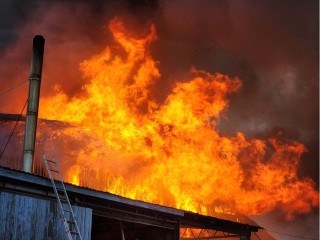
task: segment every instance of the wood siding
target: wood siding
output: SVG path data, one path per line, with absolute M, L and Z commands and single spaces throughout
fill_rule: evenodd
M 67 238 L 62 220 L 58 212 L 56 200 L 51 201 L 33 197 L 26 196 L 18 194 L 1 191 L 0 194 L 0 240 L 13 240 L 17 239 L 22 240 L 55 240 L 59 239 L 63 240 Z M 72 206 L 83 240 L 91 240 L 92 209 L 76 206 Z

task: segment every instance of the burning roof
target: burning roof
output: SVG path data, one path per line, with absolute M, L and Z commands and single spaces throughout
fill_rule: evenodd
M 115 40 L 114 46 L 105 48 L 102 52 L 81 63 L 81 69 L 85 78 L 89 78 L 90 82 L 83 87 L 83 94 L 79 97 L 70 98 L 57 85 L 52 96 L 41 98 L 40 117 L 48 119 L 62 121 L 67 124 L 52 130 L 49 123 L 45 128 L 41 122 L 38 141 L 43 145 L 42 149 L 53 149 L 52 154 L 61 155 L 62 164 L 66 164 L 64 179 L 68 182 L 114 193 L 123 196 L 209 215 L 219 211 L 251 215 L 264 214 L 281 205 L 287 219 L 291 219 L 295 214 L 308 212 L 318 204 L 318 194 L 314 188 L 314 183 L 309 179 L 298 179 L 297 170 L 302 154 L 307 150 L 302 144 L 294 140 L 287 140 L 278 135 L 273 136 L 268 139 L 247 139 L 241 131 L 234 136 L 222 136 L 217 129 L 221 116 L 229 107 L 228 95 L 240 90 L 241 82 L 240 78 L 194 69 L 190 70 L 192 77 L 189 81 L 177 82 L 171 92 L 161 104 L 154 98 L 154 84 L 160 79 L 159 64 L 153 58 L 149 50 L 151 44 L 156 38 L 156 31 L 154 25 L 150 25 L 149 32 L 142 36 L 137 36 L 126 29 L 119 18 L 115 18 L 108 24 Z M 63 142 L 65 146 L 50 148 L 50 141 Z

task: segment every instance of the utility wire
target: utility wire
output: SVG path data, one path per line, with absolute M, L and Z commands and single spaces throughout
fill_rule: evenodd
M 21 85 L 29 80 L 30 79 L 27 79 L 10 88 L 6 90 L 1 93 L 0 92 L 0 97 L 9 92 Z
M 2 152 L 1 151 L 0 159 L 1 159 L 5 151 L 12 136 L 17 126 L 17 125 L 21 118 L 23 112 L 25 108 L 28 101 L 28 99 L 27 99 L 19 116 L 11 133 Z
M 312 240 L 318 240 L 315 238 L 311 238 L 302 236 L 292 235 L 285 233 L 274 231 L 273 230 L 265 229 L 266 231 L 275 233 L 288 236 L 296 238 L 298 238 Z
M 253 232 L 259 240 L 261 240 L 261 239 L 257 234 L 256 232 Z

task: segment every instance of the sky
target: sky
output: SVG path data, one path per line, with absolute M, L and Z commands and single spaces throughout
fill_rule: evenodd
M 312 178 L 319 187 L 319 3 L 315 0 L 285 0 L 281 1 L 271 0 L 248 0 L 244 1 L 234 0 L 199 1 L 193 0 L 173 0 L 153 1 L 147 0 L 97 1 L 69 0 L 65 1 L 41 0 L 1 0 L 0 5 L 0 87 L 0 92 L 28 78 L 32 37 L 36 34 L 42 34 L 46 40 L 43 76 L 47 79 L 42 82 L 41 91 L 42 96 L 50 96 L 54 85 L 58 84 L 70 96 L 78 96 L 85 81 L 79 70 L 79 63 L 104 49 L 113 40 L 107 28 L 108 21 L 115 16 L 123 16 L 132 28 L 143 32 L 151 21 L 156 26 L 158 39 L 152 46 L 151 53 L 160 64 L 161 80 L 157 84 L 156 98 L 159 102 L 164 101 L 165 97 L 176 81 L 186 79 L 192 67 L 214 73 L 219 72 L 232 76 L 238 76 L 243 82 L 241 91 L 230 96 L 230 105 L 218 127 L 221 135 L 233 135 L 240 131 L 250 138 L 263 138 L 278 133 L 286 137 L 298 140 L 306 146 L 308 152 L 303 155 L 298 176 Z M 0 98 L 0 113 L 17 113 L 22 110 L 27 85 L 18 88 L 19 99 L 13 93 L 4 99 Z M 317 229 L 311 227 L 307 230 L 301 229 L 302 234 L 316 234 Z M 319 218 L 317 213 L 311 213 L 306 222 Z

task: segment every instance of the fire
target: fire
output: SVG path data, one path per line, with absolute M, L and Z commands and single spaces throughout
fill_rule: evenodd
M 90 79 L 90 83 L 84 86 L 81 98 L 70 98 L 62 91 L 60 86 L 56 86 L 54 96 L 41 99 L 40 117 L 67 122 L 75 127 L 65 129 L 63 134 L 70 136 L 77 134 L 75 128 L 91 137 L 86 147 L 76 154 L 75 160 L 64 177 L 68 182 L 121 195 L 127 197 L 206 214 L 212 214 L 216 211 L 235 212 L 249 215 L 266 213 L 280 206 L 284 210 L 288 220 L 296 214 L 308 212 L 313 207 L 318 205 L 318 193 L 314 188 L 314 183 L 308 179 L 298 179 L 297 170 L 301 156 L 307 150 L 300 142 L 284 140 L 279 136 L 264 140 L 254 139 L 249 141 L 241 132 L 234 136 L 221 136 L 216 128 L 223 112 L 229 107 L 228 95 L 241 90 L 241 80 L 218 73 L 213 74 L 195 69 L 191 69 L 192 79 L 184 82 L 177 82 L 171 92 L 163 103 L 158 103 L 154 95 L 156 82 L 160 80 L 159 63 L 154 60 L 149 49 L 152 42 L 156 40 L 156 29 L 152 24 L 149 33 L 142 37 L 138 37 L 126 30 L 120 19 L 116 18 L 109 23 L 109 28 L 113 35 L 116 45 L 105 50 L 80 64 L 80 68 L 85 78 Z

